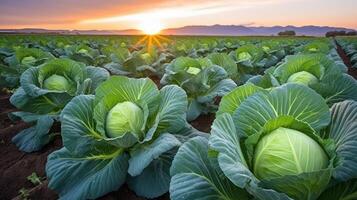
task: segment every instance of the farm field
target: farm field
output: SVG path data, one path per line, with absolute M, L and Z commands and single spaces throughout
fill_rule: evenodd
M 356 199 L 357 192 L 357 37 L 345 37 L 325 38 L 321 37 L 215 36 L 174 36 L 152 35 L 143 36 L 27 35 L 0 35 L 0 183 L 0 199 L 100 199 L 104 200 L 121 199 L 135 200 L 148 199 L 172 200 L 187 199 L 300 199 Z

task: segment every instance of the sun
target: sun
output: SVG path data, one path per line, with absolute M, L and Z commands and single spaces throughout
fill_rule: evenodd
M 144 33 L 148 35 L 154 35 L 159 34 L 162 29 L 163 29 L 163 25 L 159 20 L 155 20 L 151 19 L 152 20 L 147 19 L 143 21 L 139 24 L 139 29 Z

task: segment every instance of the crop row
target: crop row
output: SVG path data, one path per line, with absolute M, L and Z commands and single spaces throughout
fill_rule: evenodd
M 40 37 L 7 36 L 0 40 L 0 74 L 2 86 L 13 93 L 9 101 L 20 110 L 9 114 L 13 120 L 21 120 L 34 125 L 17 134 L 12 140 L 20 150 L 27 152 L 38 151 L 51 141 L 56 133 L 49 132 L 54 123 L 60 122 L 63 147 L 49 155 L 46 168 L 50 188 L 55 190 L 62 199 L 94 199 L 119 188 L 125 183 L 139 196 L 154 198 L 169 192 L 172 199 L 331 199 L 331 194 L 336 199 L 354 195 L 357 189 L 355 179 L 357 175 L 357 81 L 347 73 L 347 68 L 339 56 L 332 41 L 323 39 L 303 38 L 217 38 L 213 37 L 155 38 L 150 37 L 142 39 L 133 37 L 122 38 L 82 37 L 55 37 L 51 39 Z M 196 130 L 189 122 L 209 112 L 216 115 L 209 134 Z

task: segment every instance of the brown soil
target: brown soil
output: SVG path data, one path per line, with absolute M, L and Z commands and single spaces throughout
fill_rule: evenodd
M 200 131 L 208 133 L 210 132 L 212 123 L 215 118 L 215 114 L 211 113 L 208 113 L 210 114 L 200 116 L 196 119 L 190 123 L 193 127 Z
M 53 151 L 60 148 L 62 145 L 60 136 L 56 136 L 54 140 L 41 151 L 33 153 L 26 153 L 19 151 L 15 145 L 11 141 L 12 137 L 22 130 L 31 126 L 29 124 L 19 121 L 13 122 L 8 118 L 8 114 L 17 110 L 15 107 L 10 104 L 9 99 L 11 94 L 1 91 L 0 94 L 0 150 L 1 154 L 0 159 L 0 199 L 5 200 L 14 198 L 19 195 L 19 191 L 23 188 L 30 190 L 30 194 L 36 194 L 38 196 L 30 199 L 56 199 L 57 197 L 55 193 L 50 191 L 44 184 L 37 186 L 34 185 L 26 178 L 34 172 L 40 177 L 45 177 L 45 164 L 47 159 L 47 155 Z M 54 131 L 59 131 L 59 127 L 58 125 L 54 127 Z
M 8 113 L 13 112 L 17 110 L 9 101 L 9 99 L 11 95 L 6 93 L 0 92 L 0 129 L 6 128 L 8 126 L 12 125 L 12 123 L 10 119 L 9 121 L 8 114 Z
M 337 45 L 337 51 L 339 55 L 342 59 L 344 63 L 348 68 L 348 74 L 350 74 L 352 76 L 356 79 L 357 79 L 357 68 L 352 68 L 352 63 L 351 65 L 350 59 L 345 53 L 343 49 L 341 47 L 337 42 L 335 42 Z
M 0 146 L 1 157 L 0 162 L 0 176 L 2 177 L 0 180 L 0 199 L 9 199 L 13 198 L 18 195 L 19 190 L 22 188 L 30 189 L 34 187 L 34 185 L 28 181 L 26 177 L 30 175 L 34 172 L 40 177 L 45 177 L 45 166 L 47 159 L 47 155 L 54 151 L 62 146 L 61 136 L 56 136 L 54 140 L 48 145 L 39 152 L 31 153 L 26 153 L 19 151 L 15 145 L 11 142 L 11 138 L 17 133 L 21 130 L 28 127 L 29 125 L 24 123 L 20 123 L 1 130 L 0 135 L 0 140 L 3 142 Z M 46 195 L 42 191 L 41 194 Z M 36 199 L 43 199 L 41 198 L 33 198 Z
M 159 77 L 155 75 L 152 75 L 148 77 L 156 84 L 159 89 L 161 88 L 160 79 Z
M 41 185 L 36 187 L 26 178 L 34 172 L 40 177 L 45 177 L 45 164 L 47 159 L 47 155 L 62 146 L 60 136 L 56 136 L 52 142 L 39 152 L 31 153 L 26 153 L 19 151 L 15 145 L 11 141 L 12 137 L 22 130 L 30 126 L 30 125 L 23 122 L 17 122 L 13 123 L 8 123 L 6 128 L 2 128 L 0 131 L 0 142 L 1 140 L 0 149 L 1 154 L 0 161 L 0 199 L 11 199 L 17 196 L 22 188 L 28 189 L 35 194 L 41 195 L 30 199 L 48 199 L 48 195 L 54 193 Z M 53 199 L 57 197 L 52 195 Z M 41 192 L 37 191 L 41 190 Z

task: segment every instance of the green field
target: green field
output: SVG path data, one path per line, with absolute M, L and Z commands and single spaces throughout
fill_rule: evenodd
M 1 197 L 5 199 L 17 198 L 44 199 L 94 199 L 102 197 L 129 199 L 154 198 L 180 200 L 246 199 L 291 200 L 357 199 L 357 66 L 357 37 L 324 38 L 320 37 L 258 37 L 178 36 L 96 36 L 74 35 L 0 35 L 0 73 L 1 103 L 0 152 L 5 152 L 0 162 L 4 167 L 18 159 L 30 159 L 24 170 L 30 174 L 8 177 L 6 184 L 0 181 L 0 187 L 6 188 Z M 15 174 L 23 166 L 18 166 L 7 174 Z M 25 177 L 32 182 L 32 187 L 24 183 Z M 44 160 L 40 165 L 35 159 Z

